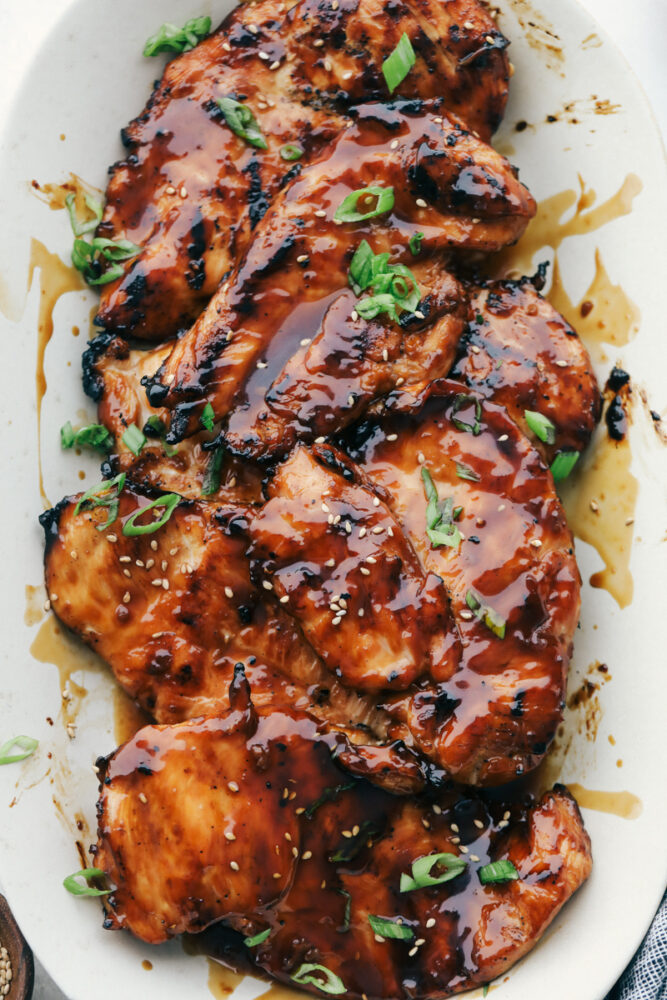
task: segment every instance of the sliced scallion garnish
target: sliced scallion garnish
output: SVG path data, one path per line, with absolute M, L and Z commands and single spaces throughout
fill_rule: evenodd
M 243 940 L 246 947 L 251 948 L 255 947 L 264 942 L 270 935 L 272 929 L 268 928 L 267 929 Z
M 139 456 L 146 442 L 146 438 L 142 431 L 132 422 L 122 435 L 122 441 L 125 445 L 135 456 Z
M 6 741 L 0 748 L 0 765 L 10 764 L 22 761 L 32 755 L 35 751 L 40 741 L 25 735 L 18 735 Z M 17 752 L 13 752 L 15 747 L 20 748 Z
M 391 919 L 369 914 L 368 919 L 373 931 L 384 938 L 408 941 L 414 939 L 414 932 L 410 927 Z
M 180 495 L 171 492 L 160 497 L 143 507 L 138 508 L 125 522 L 122 529 L 123 536 L 130 537 L 153 533 L 166 524 L 181 499 Z M 136 524 L 136 519 L 149 511 L 164 507 L 164 512 L 160 518 L 147 524 Z
M 524 414 L 527 425 L 541 441 L 550 445 L 555 444 L 556 429 L 554 424 L 544 415 L 536 411 L 525 410 Z
M 434 548 L 443 545 L 457 549 L 462 539 L 461 533 L 454 522 L 454 515 L 453 498 L 448 498 L 439 502 L 437 491 L 429 471 L 426 467 L 422 465 L 421 472 L 427 502 L 426 515 L 426 532 Z
M 164 52 L 182 53 L 190 50 L 196 46 L 198 42 L 209 34 L 211 26 L 211 18 L 207 16 L 200 16 L 187 21 L 182 29 L 171 23 L 164 23 L 155 34 L 149 37 L 144 45 L 143 56 L 152 57 Z
M 519 875 L 513 863 L 507 859 L 502 859 L 487 864 L 478 870 L 479 879 L 482 884 L 500 883 L 519 879 Z
M 391 93 L 397 88 L 415 64 L 416 56 L 411 41 L 407 34 L 403 33 L 398 43 L 390 55 L 383 61 L 382 70 L 387 85 Z
M 353 781 L 335 786 L 326 787 L 321 795 L 305 809 L 305 815 L 308 819 L 312 818 L 313 814 L 319 807 L 327 802 L 335 801 L 342 792 L 355 788 L 356 782 Z
M 89 242 L 78 238 L 74 240 L 71 257 L 73 266 L 82 273 L 87 283 L 91 285 L 103 285 L 115 280 L 123 275 L 124 271 L 118 262 L 128 260 L 139 254 L 142 248 L 126 240 L 113 241 L 105 238 L 98 237 Z M 103 261 L 111 262 L 111 266 L 102 272 L 101 267 Z
M 357 312 L 363 319 L 372 319 L 382 313 L 386 313 L 394 320 L 398 320 L 398 310 L 414 312 L 419 304 L 421 296 L 415 277 L 406 265 L 389 263 L 389 253 L 375 254 L 366 240 L 362 240 L 357 249 L 350 263 L 348 281 L 357 296 L 367 289 L 372 288 L 375 294 L 360 299 L 355 306 Z
M 550 467 L 554 481 L 560 481 L 568 477 L 579 459 L 579 452 L 573 451 L 565 451 L 558 454 L 554 459 Z
M 111 480 L 102 482 L 92 487 L 81 496 L 74 509 L 74 516 L 78 515 L 84 505 L 89 508 L 106 507 L 109 511 L 107 520 L 104 524 L 96 525 L 96 530 L 101 531 L 106 529 L 117 517 L 119 506 L 119 497 L 125 485 L 126 473 L 121 473 Z
M 280 155 L 282 159 L 288 162 L 298 161 L 303 156 L 304 152 L 303 148 L 299 145 L 295 143 L 287 143 L 280 147 Z
M 376 184 L 368 187 L 356 190 L 347 195 L 334 214 L 335 222 L 359 222 L 382 215 L 392 210 L 394 206 L 394 187 L 383 187 Z
M 178 453 L 178 446 L 172 446 L 167 443 L 165 439 L 167 429 L 162 419 L 153 413 L 146 421 L 143 432 L 146 437 L 158 437 L 165 453 L 169 458 Z
M 422 857 L 413 862 L 411 875 L 401 874 L 399 889 L 401 893 L 409 892 L 419 889 L 444 883 L 455 878 L 465 870 L 467 866 L 466 860 L 454 854 L 443 852 Z M 432 871 L 437 866 L 442 870 L 433 876 Z
M 65 203 L 68 213 L 73 234 L 77 237 L 81 236 L 96 229 L 102 219 L 104 207 L 102 202 L 88 194 L 84 192 L 84 201 L 87 207 L 93 214 L 93 218 L 89 220 L 81 221 L 77 218 L 74 193 L 69 193 L 65 199 Z
M 499 639 L 504 639 L 506 630 L 506 622 L 499 613 L 484 603 L 480 595 L 470 588 L 466 593 L 465 598 L 466 604 L 478 620 L 484 623 L 488 629 L 494 633 Z
M 413 256 L 417 256 L 421 250 L 421 244 L 426 235 L 422 232 L 417 232 L 410 237 L 408 245 Z
M 461 462 L 456 462 L 456 468 L 457 476 L 462 479 L 474 482 L 480 482 L 480 477 L 473 469 Z
M 106 454 L 110 451 L 113 445 L 113 437 L 105 426 L 98 424 L 88 425 L 74 432 L 69 422 L 61 428 L 61 444 L 64 449 L 70 448 L 74 446 L 87 447 Z
M 476 436 L 480 434 L 481 430 L 481 422 L 482 408 L 480 400 L 473 395 L 460 393 L 455 395 L 450 415 L 452 422 L 458 429 L 469 432 Z M 469 404 L 473 404 L 475 411 L 475 420 L 474 424 L 467 423 L 456 418 L 456 414 L 462 409 L 466 408 Z
M 215 100 L 221 111 L 229 128 L 237 135 L 256 148 L 267 149 L 267 143 L 262 134 L 256 119 L 249 107 L 229 97 L 225 97 Z
M 213 408 L 210 402 L 207 402 L 200 416 L 200 422 L 204 429 L 211 431 L 213 430 L 215 420 L 215 416 Z
M 314 963 L 303 963 L 292 977 L 293 981 L 304 985 L 309 984 L 313 985 L 321 991 L 333 995 L 339 995 L 344 993 L 346 989 L 341 979 L 329 969 L 322 965 Z M 313 973 L 318 973 L 321 975 L 313 975 Z
M 224 457 L 224 449 L 221 445 L 213 453 L 210 458 L 203 478 L 201 495 L 205 497 L 216 493 L 220 489 L 221 475 L 221 470 Z
M 101 890 L 87 884 L 83 886 L 77 879 L 84 879 L 86 884 L 90 879 L 104 877 L 105 873 L 101 869 L 95 868 L 85 868 L 68 876 L 63 880 L 63 884 L 67 891 L 76 896 L 100 896 L 107 895 L 112 891 L 111 889 Z
M 338 889 L 337 892 L 345 898 L 345 905 L 342 925 L 336 929 L 338 933 L 347 933 L 350 927 L 351 907 L 351 894 L 347 891 L 343 889 Z

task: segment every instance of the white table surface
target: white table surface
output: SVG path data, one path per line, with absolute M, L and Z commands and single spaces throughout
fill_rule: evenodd
M 664 51 L 667 34 L 667 0 L 579 0 L 608 33 L 620 49 L 644 88 L 663 136 L 667 136 L 667 62 Z M 11 102 L 13 93 L 21 76 L 27 71 L 32 55 L 72 0 L 0 0 L 0 127 Z M 34 1000 L 68 1000 L 37 963 Z M 168 15 L 168 0 L 165 0 L 165 20 Z

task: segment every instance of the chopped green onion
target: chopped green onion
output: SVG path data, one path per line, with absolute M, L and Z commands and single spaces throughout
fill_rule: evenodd
M 444 852 L 432 854 L 418 859 L 412 864 L 412 875 L 401 874 L 399 890 L 402 893 L 413 891 L 422 888 L 442 884 L 455 878 L 467 868 L 467 860 L 453 854 Z M 431 872 L 436 865 L 445 868 L 440 874 L 432 875 Z
M 138 456 L 146 443 L 146 437 L 138 427 L 132 422 L 122 436 L 122 441 L 129 450 L 136 456 Z
M 355 304 L 355 309 L 359 316 L 368 320 L 373 319 L 382 313 L 386 313 L 395 321 L 399 320 L 396 310 L 396 300 L 390 294 L 382 294 L 363 298 Z
M 213 430 L 215 420 L 215 416 L 213 408 L 210 402 L 207 402 L 200 417 L 200 421 L 202 425 L 206 430 L 211 431 Z
M 415 64 L 416 56 L 408 34 L 404 33 L 393 51 L 383 62 L 382 71 L 387 85 L 391 93 L 397 88 Z
M 489 990 L 489 983 L 487 983 L 483 985 L 482 996 L 483 998 L 487 997 Z
M 568 477 L 578 460 L 579 456 L 579 452 L 574 451 L 560 452 L 555 458 L 550 467 L 553 477 L 555 481 L 560 481 Z
M 270 935 L 272 929 L 268 928 L 267 929 L 243 940 L 246 947 L 251 948 L 255 947 L 264 942 Z
M 339 995 L 344 993 L 346 989 L 341 979 L 325 966 L 313 963 L 304 963 L 299 968 L 295 974 L 291 977 L 293 981 L 304 985 L 309 984 L 313 985 L 321 991 L 333 995 Z M 321 973 L 321 976 L 312 976 L 312 972 Z
M 481 421 L 482 409 L 480 400 L 476 397 L 472 395 L 462 393 L 455 396 L 450 415 L 452 422 L 458 429 L 469 432 L 476 436 L 481 432 Z M 455 415 L 469 404 L 474 404 L 475 410 L 475 421 L 473 425 L 457 419 Z
M 456 468 L 457 476 L 462 479 L 474 482 L 480 482 L 480 476 L 468 466 L 463 463 L 456 462 Z
M 67 450 L 75 446 L 86 446 L 106 454 L 110 451 L 113 445 L 113 437 L 107 429 L 102 424 L 95 424 L 87 425 L 75 433 L 69 420 L 60 430 L 61 444 L 62 448 Z
M 477 619 L 485 624 L 487 628 L 495 634 L 499 639 L 504 639 L 506 630 L 506 622 L 499 613 L 483 603 L 481 596 L 471 589 L 466 592 L 465 599 L 467 606 L 474 614 Z
M 335 930 L 340 933 L 344 933 L 348 932 L 350 927 L 351 905 L 351 894 L 343 889 L 335 890 L 346 898 L 343 919 L 343 924 Z
M 155 436 L 159 438 L 163 449 L 168 458 L 178 453 L 179 449 L 178 446 L 172 446 L 167 443 L 165 439 L 167 431 L 163 420 L 154 413 L 146 421 L 143 430 L 144 436 Z
M 421 248 L 421 244 L 426 235 L 422 232 L 417 232 L 410 237 L 408 245 L 413 256 L 419 255 Z
M 200 16 L 187 21 L 182 29 L 171 23 L 164 23 L 155 34 L 149 37 L 144 45 L 143 56 L 152 57 L 164 52 L 182 53 L 190 50 L 196 46 L 198 42 L 209 34 L 211 26 L 211 18 L 207 16 Z
M 415 311 L 420 302 L 421 294 L 415 277 L 407 266 L 400 264 L 389 264 L 389 253 L 375 254 L 366 240 L 362 240 L 357 249 L 350 263 L 348 281 L 357 296 L 367 288 L 372 288 L 376 294 L 362 298 L 354 305 L 357 312 L 363 319 L 372 319 L 382 313 L 387 313 L 395 322 L 398 318 L 397 310 Z
M 454 522 L 453 498 L 448 498 L 439 502 L 437 491 L 429 471 L 426 467 L 422 465 L 421 474 L 427 501 L 426 516 L 426 532 L 434 548 L 443 545 L 454 548 L 458 548 L 462 539 L 461 533 Z
M 32 755 L 36 750 L 39 741 L 31 737 L 23 735 L 19 735 L 7 740 L 0 748 L 0 765 L 10 764 L 21 761 Z M 12 752 L 15 747 L 21 748 L 19 752 Z
M 255 117 L 250 108 L 229 97 L 223 97 L 216 101 L 230 129 L 237 135 L 251 145 L 257 148 L 264 149 L 268 148 Z
M 102 482 L 90 488 L 79 500 L 74 510 L 74 516 L 78 515 L 83 505 L 89 505 L 94 508 L 101 507 L 107 507 L 109 511 L 107 521 L 101 525 L 96 525 L 96 530 L 101 531 L 106 529 L 117 518 L 119 506 L 119 497 L 125 485 L 126 473 L 121 473 L 113 479 Z
M 125 522 L 122 529 L 123 536 L 130 537 L 147 534 L 152 534 L 167 523 L 181 499 L 180 495 L 171 492 L 160 497 L 143 507 L 138 508 Z M 135 523 L 138 518 L 149 511 L 160 507 L 164 507 L 164 512 L 160 518 L 147 524 L 139 525 Z
M 113 241 L 105 238 L 98 237 L 89 242 L 78 238 L 74 240 L 71 257 L 73 266 L 82 273 L 87 283 L 91 285 L 101 285 L 106 284 L 122 276 L 124 272 L 118 261 L 124 261 L 130 259 L 140 253 L 142 248 L 126 240 Z M 102 272 L 101 267 L 102 260 L 111 262 L 111 266 Z
M 86 885 L 82 885 L 75 880 L 82 878 L 87 882 L 91 879 L 95 878 L 104 877 L 105 873 L 101 869 L 95 868 L 85 868 L 68 876 L 63 880 L 63 884 L 67 891 L 76 896 L 99 896 L 108 895 L 112 890 L 102 890 Z
M 212 455 L 207 466 L 202 485 L 201 496 L 209 496 L 216 493 L 220 489 L 221 475 L 221 470 L 224 457 L 224 449 L 221 445 Z
M 305 810 L 305 815 L 309 820 L 316 810 L 322 805 L 330 801 L 335 801 L 342 792 L 355 788 L 356 782 L 352 781 L 342 785 L 326 787 L 320 797 L 308 806 Z
M 373 931 L 384 938 L 408 941 L 414 939 L 414 933 L 412 929 L 404 924 L 398 923 L 394 920 L 370 914 L 369 913 L 368 919 Z
M 303 148 L 299 145 L 295 143 L 287 143 L 280 147 L 280 155 L 282 159 L 288 162 L 292 162 L 298 160 L 303 156 L 304 152 Z
M 555 425 L 544 415 L 536 411 L 525 410 L 524 414 L 527 425 L 541 441 L 550 445 L 555 444 L 556 430 Z
M 345 198 L 334 214 L 334 221 L 339 222 L 358 222 L 384 214 L 392 210 L 394 206 L 394 187 L 385 187 L 374 185 L 353 191 Z
M 478 870 L 479 877 L 481 884 L 500 883 L 519 879 L 519 875 L 513 863 L 507 859 L 503 859 L 487 864 Z
M 69 193 L 64 201 L 69 215 L 71 227 L 74 235 L 79 237 L 96 229 L 102 219 L 104 207 L 102 202 L 85 193 L 84 198 L 85 203 L 88 208 L 93 214 L 93 218 L 86 221 L 79 221 L 76 212 L 74 193 Z

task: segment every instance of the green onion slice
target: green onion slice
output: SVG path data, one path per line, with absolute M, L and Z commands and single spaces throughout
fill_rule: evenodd
M 178 446 L 172 446 L 167 443 L 165 439 L 167 431 L 163 420 L 154 413 L 147 419 L 143 429 L 144 436 L 157 436 L 167 457 L 172 457 L 179 452 Z
M 280 155 L 282 159 L 288 162 L 298 161 L 303 156 L 304 152 L 303 148 L 299 145 L 295 143 L 287 143 L 280 147 Z
M 524 414 L 527 425 L 541 441 L 550 445 L 555 444 L 556 430 L 555 425 L 544 415 L 536 411 L 525 410 Z
M 78 238 L 74 240 L 71 256 L 73 266 L 82 273 L 87 283 L 91 285 L 101 285 L 106 284 L 122 276 L 124 271 L 118 262 L 128 260 L 140 253 L 142 248 L 126 240 L 113 241 L 102 237 L 98 237 L 89 242 Z M 112 263 L 102 273 L 101 264 L 103 260 Z
M 483 985 L 482 996 L 483 998 L 487 997 L 489 990 L 489 983 L 487 983 Z
M 85 446 L 106 454 L 110 451 L 113 445 L 113 437 L 107 429 L 102 424 L 94 424 L 88 425 L 75 432 L 69 421 L 60 429 L 61 447 L 66 450 L 76 446 Z
M 480 400 L 475 396 L 468 394 L 457 394 L 454 398 L 453 405 L 451 410 L 450 417 L 454 426 L 461 430 L 469 432 L 476 436 L 480 434 L 481 430 L 481 421 L 482 409 Z M 467 423 L 456 418 L 456 414 L 462 409 L 466 408 L 469 404 L 473 404 L 475 409 L 475 420 L 474 424 Z
M 146 443 L 146 438 L 142 431 L 132 422 L 122 436 L 122 441 L 129 450 L 136 456 L 138 456 Z
M 555 458 L 550 467 L 553 477 L 555 481 L 560 481 L 568 477 L 579 459 L 579 452 L 574 451 L 560 452 Z
M 209 496 L 216 493 L 220 489 L 221 475 L 221 470 L 224 458 L 224 449 L 221 445 L 212 455 L 208 462 L 202 485 L 202 496 Z
M 344 933 L 348 932 L 350 927 L 351 907 L 351 894 L 343 889 L 337 889 L 336 891 L 345 898 L 345 905 L 342 925 L 335 930 L 340 933 Z
M 421 248 L 421 244 L 426 235 L 422 232 L 417 232 L 410 237 L 408 245 L 413 256 L 419 255 Z
M 393 187 L 385 187 L 374 185 L 353 191 L 345 198 L 334 214 L 334 221 L 339 222 L 357 222 L 376 217 L 393 210 L 395 200 Z
M 216 101 L 230 129 L 237 135 L 255 148 L 268 149 L 266 141 L 262 134 L 256 119 L 250 108 L 229 97 L 222 97 Z
M 215 420 L 215 416 L 213 408 L 210 402 L 207 402 L 201 414 L 200 419 L 201 424 L 206 430 L 211 431 L 213 430 Z
M 81 496 L 74 510 L 74 516 L 78 515 L 81 509 L 85 505 L 86 509 L 101 507 L 107 507 L 109 511 L 107 521 L 101 525 L 96 525 L 96 530 L 101 531 L 106 529 L 117 517 L 119 506 L 119 497 L 125 485 L 126 473 L 122 473 L 111 480 L 102 482 L 92 487 Z
M 519 879 L 519 875 L 513 863 L 507 859 L 503 859 L 487 864 L 478 870 L 479 879 L 482 884 L 500 883 Z
M 246 947 L 251 948 L 255 947 L 264 942 L 270 935 L 272 929 L 268 928 L 267 929 L 243 940 Z
M 366 240 L 362 240 L 357 249 L 350 263 L 348 281 L 357 296 L 370 287 L 376 294 L 362 298 L 354 305 L 357 312 L 363 319 L 372 319 L 382 313 L 387 313 L 395 322 L 398 318 L 398 310 L 414 312 L 419 304 L 421 295 L 416 279 L 408 267 L 401 264 L 389 264 L 389 253 L 375 254 Z
M 125 522 L 122 529 L 123 536 L 130 537 L 147 534 L 152 534 L 167 523 L 181 499 L 180 495 L 171 492 L 160 497 L 143 507 L 138 508 Z M 138 518 L 152 509 L 165 508 L 162 516 L 156 520 L 147 524 L 135 524 Z
M 404 33 L 393 51 L 383 62 L 382 71 L 387 85 L 391 93 L 397 88 L 415 64 L 416 56 L 408 34 Z
M 303 963 L 291 978 L 296 982 L 303 985 L 308 984 L 313 985 L 321 991 L 333 995 L 339 995 L 345 993 L 346 989 L 341 979 L 325 966 L 314 963 Z M 318 973 L 318 975 L 312 975 L 312 973 Z
M 187 21 L 182 29 L 171 23 L 164 23 L 155 34 L 149 37 L 144 46 L 143 55 L 147 57 L 153 57 L 163 52 L 171 52 L 180 53 L 188 51 L 195 47 L 199 41 L 209 34 L 211 26 L 211 18 L 207 16 L 200 16 Z
M 449 497 L 439 502 L 437 491 L 429 471 L 426 467 L 422 466 L 421 473 L 427 502 L 426 515 L 426 533 L 435 548 L 443 545 L 454 548 L 458 548 L 463 538 L 455 522 L 453 498 Z
M 90 879 L 104 877 L 105 873 L 101 869 L 95 868 L 85 868 L 68 876 L 63 880 L 63 884 L 67 891 L 76 896 L 101 896 L 109 894 L 112 890 L 101 890 L 87 884 L 83 886 L 77 879 L 83 878 L 87 883 Z
M 39 741 L 31 737 L 24 735 L 18 735 L 6 741 L 0 748 L 0 765 L 10 764 L 21 761 L 32 755 L 35 751 L 39 744 Z M 17 753 L 13 748 L 20 748 Z
M 73 234 L 77 237 L 81 236 L 96 229 L 102 219 L 104 207 L 102 202 L 88 194 L 84 192 L 84 201 L 87 207 L 93 214 L 93 219 L 81 221 L 77 218 L 75 203 L 75 197 L 74 193 L 69 193 L 65 199 L 65 203 L 68 213 Z
M 457 476 L 462 479 L 474 482 L 480 482 L 480 476 L 471 468 L 463 463 L 456 462 L 456 468 Z
M 499 613 L 484 603 L 478 593 L 471 589 L 466 592 L 465 598 L 467 606 L 474 614 L 477 619 L 485 624 L 487 628 L 495 634 L 499 639 L 504 639 L 506 630 L 506 622 Z
M 403 893 L 447 882 L 455 878 L 466 869 L 468 863 L 465 859 L 450 853 L 445 852 L 432 854 L 418 859 L 412 864 L 412 872 L 411 876 L 401 873 L 399 891 Z M 432 871 L 437 866 L 443 870 L 433 876 Z
M 352 860 L 368 845 L 370 840 L 378 835 L 381 831 L 371 820 L 364 820 L 360 827 L 359 833 L 354 837 L 350 838 L 346 838 L 339 848 L 330 856 L 329 860 L 335 864 Z
M 384 938 L 408 941 L 414 939 L 414 932 L 410 927 L 387 918 L 369 914 L 368 919 L 373 931 Z
M 71 422 L 67 421 L 66 424 L 62 426 L 60 430 L 61 446 L 64 450 L 70 449 L 74 446 L 75 440 L 75 434 L 72 427 Z
M 308 819 L 312 818 L 315 811 L 322 805 L 330 801 L 335 801 L 342 792 L 349 790 L 355 787 L 356 781 L 346 783 L 335 786 L 330 786 L 325 788 L 321 796 L 309 805 L 305 810 L 305 815 Z

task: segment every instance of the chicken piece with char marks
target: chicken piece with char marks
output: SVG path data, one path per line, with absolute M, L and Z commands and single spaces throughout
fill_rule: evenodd
M 459 789 L 444 790 L 436 800 L 405 800 L 348 776 L 335 761 L 355 752 L 340 734 L 323 733 L 312 719 L 288 711 L 256 712 L 238 678 L 230 695 L 232 710 L 215 719 L 195 720 L 172 727 L 146 727 L 101 765 L 96 862 L 114 887 L 106 902 L 106 927 L 127 929 L 146 942 L 158 943 L 183 932 L 210 929 L 203 937 L 212 952 L 222 927 L 239 932 L 238 945 L 263 971 L 288 984 L 298 983 L 316 993 L 322 981 L 350 997 L 439 998 L 486 982 L 504 972 L 536 943 L 548 924 L 590 873 L 590 845 L 576 805 L 564 788 L 545 794 L 540 802 L 487 800 Z M 429 868 L 435 884 L 405 889 L 416 860 L 443 853 L 458 864 L 458 874 L 438 883 L 443 870 L 435 861 Z M 512 863 L 518 877 L 498 884 L 481 884 L 480 868 L 501 858 Z M 310 965 L 316 980 L 302 979 Z
M 536 205 L 505 159 L 472 135 L 459 121 L 443 116 L 442 101 L 417 106 L 406 102 L 361 106 L 352 125 L 278 197 L 258 227 L 244 259 L 219 290 L 195 325 L 176 345 L 147 390 L 151 405 L 171 408 L 170 443 L 196 431 L 203 406 L 210 402 L 217 419 L 227 418 L 225 441 L 234 451 L 254 458 L 284 453 L 297 438 L 310 439 L 333 432 L 358 418 L 373 399 L 406 382 L 407 375 L 421 384 L 448 372 L 464 325 L 465 291 L 443 268 L 450 251 L 493 251 L 517 239 L 534 213 Z M 384 316 L 357 325 L 356 300 L 347 280 L 353 254 L 365 239 L 375 254 L 389 253 L 393 263 L 410 264 L 415 260 L 408 241 L 421 232 L 424 258 L 412 269 L 422 298 L 418 308 L 401 315 L 402 340 L 374 328 L 391 324 Z M 340 223 L 335 214 L 348 196 L 370 187 L 393 188 L 390 206 L 380 212 L 371 207 L 372 218 Z M 312 418 L 305 424 L 301 409 L 305 398 L 324 404 L 305 412 Z M 441 268 L 433 267 L 427 257 L 438 252 Z
M 143 248 L 141 254 L 126 263 L 123 277 L 103 287 L 96 323 L 113 332 L 162 341 L 189 327 L 244 250 L 252 232 L 276 194 L 295 171 L 280 153 L 286 143 L 301 148 L 301 164 L 320 151 L 344 124 L 339 112 L 348 104 L 389 96 L 380 66 L 406 32 L 417 54 L 416 64 L 396 92 L 406 98 L 444 97 L 448 107 L 487 140 L 501 119 L 507 96 L 508 75 L 507 42 L 478 0 L 460 0 L 394 3 L 390 13 L 379 0 L 348 0 L 334 6 L 303 0 L 287 8 L 276 0 L 262 0 L 251 7 L 243 5 L 232 11 L 215 33 L 191 50 L 171 60 L 143 112 L 121 132 L 127 155 L 111 169 L 104 217 L 97 235 L 112 239 L 128 239 Z M 267 149 L 248 144 L 227 126 L 216 100 L 227 97 L 242 103 L 253 112 Z

